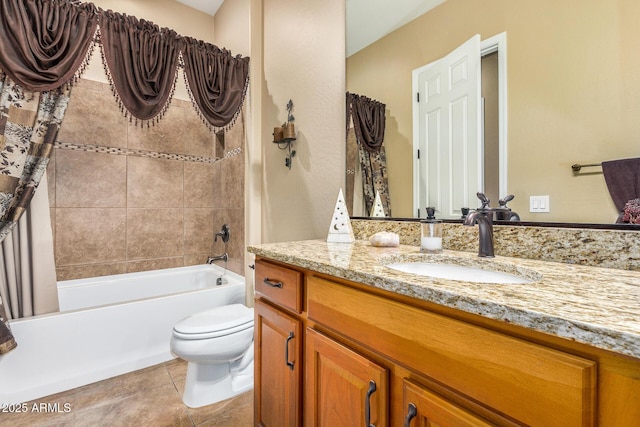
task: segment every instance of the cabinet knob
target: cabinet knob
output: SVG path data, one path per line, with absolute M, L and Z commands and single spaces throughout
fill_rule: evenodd
M 411 403 L 408 404 L 408 409 L 407 414 L 405 418 L 404 427 L 410 427 L 411 420 L 416 417 L 417 413 L 417 409 L 415 404 Z

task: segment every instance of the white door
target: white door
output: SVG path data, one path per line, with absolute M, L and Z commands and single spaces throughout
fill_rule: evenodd
M 426 207 L 431 206 L 436 208 L 440 218 L 461 218 L 461 207 L 476 208 L 478 203 L 476 193 L 483 190 L 482 161 L 483 163 L 481 107 L 481 87 L 480 36 L 476 35 L 445 57 L 433 63 L 414 71 L 414 82 L 417 82 L 417 105 L 414 116 L 417 122 L 419 158 L 416 165 L 418 169 L 415 202 L 420 215 L 424 216 Z

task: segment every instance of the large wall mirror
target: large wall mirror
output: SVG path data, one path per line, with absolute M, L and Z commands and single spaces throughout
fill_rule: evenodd
M 497 0 L 482 2 L 471 0 L 428 0 L 393 3 L 397 9 L 401 3 L 410 3 L 408 22 L 395 29 L 391 23 L 385 36 L 364 47 L 347 42 L 346 75 L 347 91 L 369 97 L 386 104 L 386 124 L 385 141 L 389 191 L 393 216 L 400 218 L 416 217 L 413 198 L 414 167 L 412 94 L 412 71 L 443 57 L 477 33 L 484 40 L 501 33 L 506 33 L 507 90 L 506 95 L 506 193 L 516 197 L 508 204 L 524 221 L 613 224 L 618 215 L 606 185 L 601 167 L 591 166 L 574 173 L 571 166 L 575 164 L 598 164 L 604 161 L 640 157 L 640 25 L 640 3 L 636 0 L 613 0 L 600 2 L 536 0 Z M 351 14 L 365 14 L 365 22 L 385 22 L 372 2 L 362 2 L 369 7 L 362 11 L 353 6 L 360 0 L 347 0 L 347 35 L 353 32 Z M 549 212 L 530 213 L 530 196 L 549 196 Z M 497 206 L 499 201 L 492 198 L 490 206 Z

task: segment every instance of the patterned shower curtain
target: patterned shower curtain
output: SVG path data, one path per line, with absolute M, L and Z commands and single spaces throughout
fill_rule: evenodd
M 375 198 L 376 192 L 379 192 L 385 215 L 391 217 L 391 210 L 385 149 L 383 145 L 385 126 L 385 104 L 367 97 L 347 92 L 346 98 L 347 126 L 347 204 L 353 210 L 353 192 L 355 150 L 357 152 L 362 176 L 365 206 L 367 214 L 371 214 Z M 350 128 L 352 123 L 355 138 L 350 137 Z M 357 144 L 357 151 L 348 144 L 353 144 L 354 138 Z
M 4 238 L 15 226 L 27 207 L 46 169 L 69 99 L 70 87 L 66 86 L 47 92 L 33 92 L 26 90 L 4 75 L 0 73 L 0 241 Z M 6 311 L 3 303 L 0 299 L 0 354 L 7 352 L 16 345 L 8 329 Z

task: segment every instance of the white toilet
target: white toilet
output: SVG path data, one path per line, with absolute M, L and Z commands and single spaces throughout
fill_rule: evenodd
M 197 313 L 179 322 L 174 327 L 170 345 L 172 353 L 188 362 L 186 380 L 183 397 L 183 401 L 187 406 L 195 408 L 221 401 L 252 389 L 253 385 L 253 346 L 254 314 L 253 309 L 240 304 L 231 304 Z

